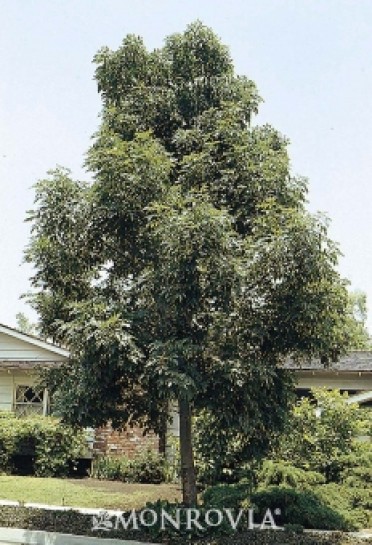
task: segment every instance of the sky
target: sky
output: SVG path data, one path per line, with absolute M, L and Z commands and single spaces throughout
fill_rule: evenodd
M 188 24 L 197 19 L 210 26 L 230 48 L 237 73 L 246 75 L 255 81 L 264 100 L 256 122 L 271 124 L 289 138 L 292 172 L 309 178 L 309 210 L 326 212 L 331 220 L 330 236 L 338 242 L 343 256 L 340 261 L 340 273 L 351 281 L 351 288 L 366 291 L 370 308 L 368 326 L 372 333 L 372 56 L 372 1 L 365 0 L 204 0 L 178 2 L 163 0 L 0 0 L 0 322 L 14 327 L 16 314 L 21 311 L 34 320 L 35 315 L 20 296 L 30 289 L 31 268 L 23 262 L 23 251 L 30 237 L 30 225 L 24 222 L 27 210 L 32 208 L 34 196 L 33 184 L 58 164 L 69 167 L 76 178 L 89 179 L 83 168 L 84 155 L 99 124 L 100 100 L 94 80 L 93 55 L 104 45 L 116 49 L 127 33 L 142 35 L 149 49 L 161 46 L 165 36 L 185 29 Z

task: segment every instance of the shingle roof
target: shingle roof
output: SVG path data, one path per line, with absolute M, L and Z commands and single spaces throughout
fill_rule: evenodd
M 288 360 L 283 366 L 288 369 L 307 371 L 305 370 L 314 371 L 325 371 L 329 370 L 333 371 L 350 372 L 372 372 L 372 351 L 355 351 L 349 353 L 341 358 L 338 362 L 327 365 L 322 364 L 319 359 L 310 360 L 299 362 L 295 362 L 292 360 Z
M 324 371 L 359 372 L 372 372 L 372 351 L 354 351 L 341 358 L 339 362 L 330 364 L 326 366 L 321 363 L 319 359 L 310 360 L 305 360 L 301 362 L 291 360 L 287 360 L 284 365 L 285 368 L 300 371 Z M 0 361 L 0 370 L 31 370 L 37 368 L 49 367 L 58 365 L 62 362 L 50 361 Z

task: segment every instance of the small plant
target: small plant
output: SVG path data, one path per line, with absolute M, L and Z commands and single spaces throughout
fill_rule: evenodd
M 123 457 L 103 456 L 99 456 L 94 460 L 92 468 L 91 476 L 98 479 L 103 480 L 109 480 L 114 481 L 116 480 L 125 482 L 127 477 L 127 468 L 129 460 Z
M 169 435 L 167 442 L 168 451 L 166 456 L 167 460 L 166 467 L 166 482 L 176 482 L 180 479 L 181 473 L 181 462 L 180 449 L 179 438 L 172 435 Z
M 165 481 L 167 474 L 167 465 L 163 456 L 153 450 L 148 450 L 140 451 L 133 459 L 126 456 L 104 456 L 97 458 L 94 462 L 91 477 L 104 480 L 116 480 L 131 483 L 152 483 L 157 484 Z

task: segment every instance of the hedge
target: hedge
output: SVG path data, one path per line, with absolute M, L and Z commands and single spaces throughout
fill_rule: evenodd
M 58 419 L 52 417 L 36 416 L 21 418 L 17 418 L 11 413 L 0 413 L 0 472 L 11 473 L 15 470 L 13 462 L 16 456 L 26 455 L 32 458 L 34 475 L 48 477 L 66 476 L 69 472 L 69 464 L 83 456 L 86 449 L 86 441 L 84 432 L 61 423 Z
M 149 534 L 141 531 L 126 531 L 122 529 L 110 532 L 92 531 L 92 516 L 79 513 L 75 511 L 56 511 L 36 509 L 21 507 L 0 507 L 0 527 L 9 527 L 88 536 L 93 537 L 113 538 L 142 541 L 149 541 Z M 198 545 L 364 545 L 372 545 L 372 539 L 359 539 L 354 535 L 350 535 L 334 532 L 325 534 L 311 533 L 298 534 L 294 532 L 289 532 L 266 530 L 256 530 L 254 531 L 247 531 L 229 536 L 224 536 L 211 538 L 187 539 L 187 543 Z M 157 538 L 157 542 L 169 545 L 185 545 L 185 536 L 179 537 L 168 537 L 164 535 Z

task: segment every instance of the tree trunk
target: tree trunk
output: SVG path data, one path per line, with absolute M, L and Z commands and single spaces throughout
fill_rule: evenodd
M 166 411 L 162 417 L 161 418 L 161 422 L 159 436 L 159 452 L 160 454 L 165 456 L 166 454 L 167 442 L 167 436 L 168 420 L 169 408 L 167 404 L 167 408 Z
M 197 505 L 196 476 L 194 462 L 192 439 L 192 429 L 191 410 L 189 400 L 180 397 L 179 402 L 180 439 L 181 471 L 183 498 L 183 504 L 188 507 Z

